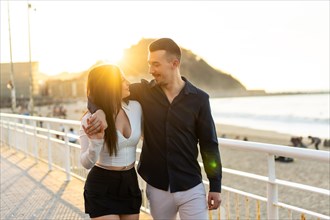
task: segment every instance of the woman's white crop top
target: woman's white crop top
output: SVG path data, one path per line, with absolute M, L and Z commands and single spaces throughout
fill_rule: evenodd
M 105 143 L 104 144 L 104 139 L 89 139 L 81 125 L 80 132 L 81 153 L 80 158 L 81 163 L 87 170 L 93 167 L 95 163 L 97 163 L 102 166 L 127 166 L 135 162 L 136 156 L 136 147 L 140 139 L 141 133 L 142 123 L 141 125 L 142 117 L 142 110 L 139 102 L 135 101 L 129 101 L 128 105 L 125 103 L 122 104 L 124 110 L 129 120 L 131 128 L 131 135 L 129 138 L 125 138 L 117 129 L 118 140 L 117 149 L 117 155 L 110 156 Z M 91 113 L 87 113 L 81 120 L 81 124 L 87 125 L 87 120 L 91 115 Z

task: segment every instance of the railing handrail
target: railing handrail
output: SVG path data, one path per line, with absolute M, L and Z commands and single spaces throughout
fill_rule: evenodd
M 58 118 L 42 117 L 36 116 L 20 115 L 16 114 L 4 113 L 0 112 L 0 116 L 2 117 L 2 116 L 11 118 L 26 119 L 35 121 L 52 122 L 62 124 L 79 125 L 81 125 L 81 122 L 77 120 L 63 119 Z
M 271 154 L 274 155 L 280 155 L 290 157 L 294 157 L 302 159 L 312 160 L 316 160 L 320 162 L 330 163 L 330 152 L 328 151 L 308 149 L 289 146 L 273 144 L 237 140 L 222 138 L 218 138 L 218 141 L 221 147 L 231 148 L 232 147 L 245 151 L 253 151 Z M 77 120 L 73 120 L 47 117 L 31 116 L 22 115 L 6 113 L 1 113 L 0 111 L 0 116 L 8 117 L 10 118 L 27 119 L 37 121 L 49 122 L 53 122 L 62 124 L 79 125 L 82 123 Z
M 272 144 L 255 142 L 248 141 L 234 140 L 230 139 L 218 138 L 219 143 L 221 147 L 223 147 L 239 149 L 245 151 L 252 151 L 266 153 L 273 155 L 279 155 L 289 157 L 293 157 L 301 159 L 313 160 L 317 160 L 317 161 L 326 163 L 330 163 L 330 151 L 317 150 L 288 146 Z
M 281 145 L 246 141 L 222 138 L 218 138 L 219 143 L 221 147 L 232 148 L 239 149 L 245 151 L 251 151 L 251 150 L 259 152 L 266 153 L 274 155 L 280 155 L 288 157 L 294 157 L 302 159 L 312 160 L 316 160 L 320 162 L 329 163 L 330 161 L 330 151 L 317 150 L 302 148 Z M 27 119 L 37 121 L 49 122 L 53 122 L 62 124 L 81 125 L 80 121 L 76 120 L 65 119 L 44 117 L 34 116 L 20 115 L 0 112 L 0 116 L 12 118 Z

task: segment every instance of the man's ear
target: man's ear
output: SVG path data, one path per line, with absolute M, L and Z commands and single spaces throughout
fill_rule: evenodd
M 177 59 L 175 59 L 172 61 L 172 65 L 174 68 L 178 68 L 180 64 L 180 61 Z

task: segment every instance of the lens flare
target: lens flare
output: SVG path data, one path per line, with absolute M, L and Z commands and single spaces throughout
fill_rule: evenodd
M 216 168 L 217 167 L 217 163 L 214 161 L 213 160 L 210 164 L 211 169 L 212 168 Z

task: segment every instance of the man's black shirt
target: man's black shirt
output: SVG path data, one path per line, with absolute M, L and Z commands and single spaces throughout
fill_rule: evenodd
M 170 185 L 170 191 L 174 192 L 187 190 L 197 185 L 202 182 L 201 168 L 198 163 L 198 143 L 199 141 L 201 155 L 207 176 L 210 182 L 210 191 L 215 192 L 221 192 L 221 187 L 222 169 L 216 131 L 213 119 L 211 113 L 208 94 L 197 88 L 183 77 L 185 83 L 184 87 L 177 97 L 170 103 L 167 98 L 161 87 L 156 84 L 154 80 L 150 82 L 143 80 L 139 83 L 131 84 L 130 89 L 131 94 L 129 98 L 140 102 L 143 110 L 144 120 L 144 135 L 142 151 L 138 168 L 138 172 L 147 183 L 159 189 L 167 191 Z

